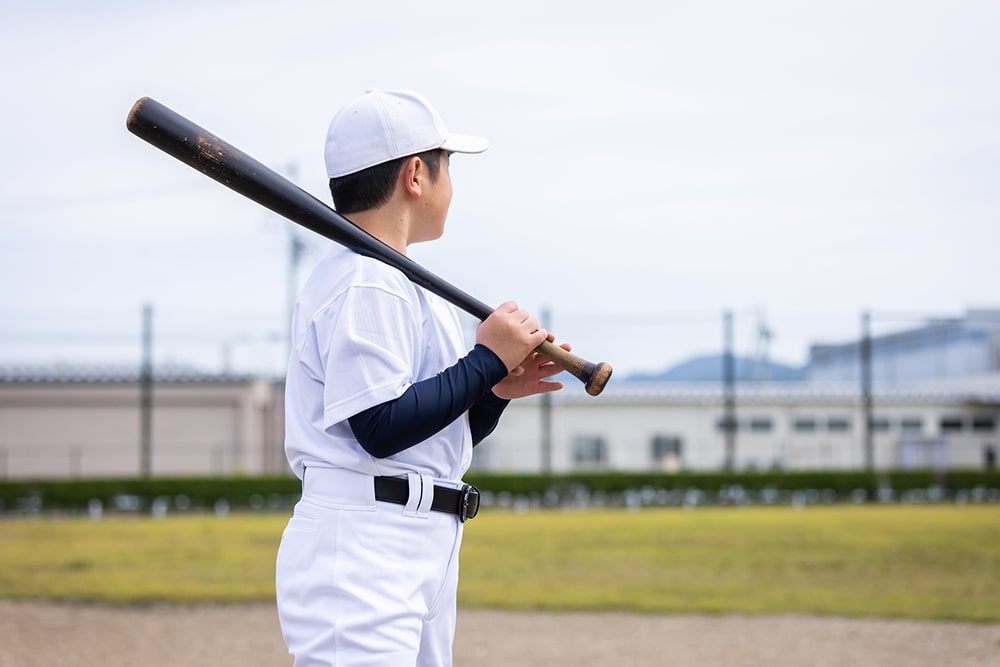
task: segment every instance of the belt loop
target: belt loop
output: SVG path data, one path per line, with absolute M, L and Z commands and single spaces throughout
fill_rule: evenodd
M 415 473 L 408 473 L 407 478 L 409 489 L 408 498 L 403 510 L 403 515 L 413 517 L 418 516 L 423 494 L 423 478 L 419 475 Z
M 425 518 L 430 514 L 435 493 L 435 486 L 433 477 L 426 475 L 421 475 L 422 487 L 422 495 L 420 503 L 417 509 L 417 514 Z

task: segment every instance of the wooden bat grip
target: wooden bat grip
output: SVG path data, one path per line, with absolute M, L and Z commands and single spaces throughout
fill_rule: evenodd
M 548 358 L 578 379 L 584 383 L 585 389 L 590 396 L 597 396 L 602 392 L 612 374 L 612 367 L 606 362 L 593 363 L 571 353 L 551 342 L 546 341 L 537 347 L 536 351 Z

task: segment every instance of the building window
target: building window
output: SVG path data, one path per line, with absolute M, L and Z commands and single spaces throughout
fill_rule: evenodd
M 973 432 L 981 433 L 988 432 L 992 432 L 996 429 L 995 418 L 992 416 L 988 416 L 983 415 L 979 416 L 974 416 L 972 422 L 972 428 Z
M 890 420 L 886 417 L 873 417 L 871 424 L 872 430 L 875 432 L 888 432 L 890 429 Z
M 815 418 L 811 417 L 795 417 L 793 424 L 794 431 L 806 433 L 807 432 L 815 432 L 817 429 L 817 423 Z
M 940 428 L 942 433 L 955 433 L 963 431 L 963 421 L 961 417 L 943 417 L 940 421 Z
M 850 421 L 848 418 L 840 417 L 830 417 L 827 421 L 827 428 L 828 432 L 833 432 L 842 433 L 850 430 Z
M 733 431 L 748 431 L 758 433 L 772 432 L 773 427 L 773 420 L 769 417 L 761 416 L 747 418 L 735 419 Z M 720 432 L 726 432 L 726 427 L 727 421 L 725 415 L 716 420 L 716 429 Z
M 573 438 L 572 445 L 572 451 L 573 463 L 578 466 L 589 467 L 599 467 L 607 464 L 607 450 L 605 441 L 603 437 L 599 436 L 578 435 Z
M 738 419 L 734 418 L 729 418 L 722 416 L 716 422 L 716 427 L 719 432 L 727 432 L 727 425 L 731 423 L 731 430 L 735 432 L 740 429 L 740 424 Z
M 923 433 L 923 420 L 919 417 L 903 417 L 900 422 L 900 427 L 903 432 L 910 433 Z
M 654 435 L 651 441 L 651 457 L 654 464 L 657 467 L 669 470 L 676 470 L 680 468 L 682 456 L 682 441 L 680 437 L 667 435 Z

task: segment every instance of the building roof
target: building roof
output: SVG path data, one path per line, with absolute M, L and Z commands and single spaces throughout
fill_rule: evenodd
M 921 326 L 871 337 L 873 354 L 883 349 L 893 349 L 897 347 L 912 347 L 919 344 L 937 345 L 957 339 L 984 339 L 989 333 L 1000 330 L 1000 309 L 974 309 L 968 311 L 964 317 L 931 319 Z M 841 343 L 817 343 L 810 346 L 810 365 L 845 356 L 853 357 L 857 355 L 862 343 L 858 340 Z
M 137 383 L 142 380 L 141 371 L 138 365 L 78 364 L 53 363 L 49 364 L 17 365 L 0 365 L 0 384 L 108 384 Z M 191 367 L 178 365 L 168 365 L 153 368 L 152 377 L 154 383 L 179 383 L 231 384 L 251 382 L 259 378 L 248 374 L 212 373 Z

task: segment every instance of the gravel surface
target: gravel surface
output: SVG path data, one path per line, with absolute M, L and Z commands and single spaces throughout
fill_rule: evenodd
M 866 665 L 920 667 L 995 667 L 1000 664 L 1000 625 L 790 616 L 764 617 L 726 616 L 649 616 L 614 613 L 515 613 L 463 608 L 460 612 L 455 652 L 456 666 L 495 667 L 565 666 L 582 667 L 614 665 L 625 667 L 676 665 L 716 666 L 821 667 Z M 220 606 L 116 606 L 0 600 L 0 667 L 60 666 L 65 667 L 203 667 L 291 666 L 279 633 L 275 610 L 272 604 Z

